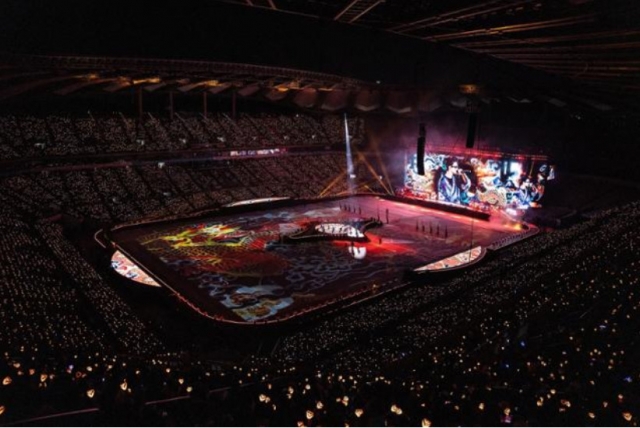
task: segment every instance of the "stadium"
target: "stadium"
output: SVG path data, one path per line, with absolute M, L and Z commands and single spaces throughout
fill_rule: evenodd
M 568 0 L 413 1 L 383 0 L 189 0 L 178 3 L 60 1 L 52 8 L 30 0 L 0 6 L 0 326 L 0 426 L 567 426 L 637 426 L 640 416 L 639 272 L 640 206 L 637 163 L 640 122 L 638 55 L 640 6 L 628 1 Z

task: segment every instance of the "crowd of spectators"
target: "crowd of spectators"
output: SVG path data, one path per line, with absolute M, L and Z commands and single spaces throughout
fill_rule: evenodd
M 26 211 L 38 214 L 46 213 L 51 214 L 62 212 L 80 218 L 89 218 L 106 224 L 133 220 L 139 218 L 178 214 L 209 207 L 215 207 L 234 201 L 257 198 L 286 196 L 312 198 L 317 197 L 328 184 L 341 173 L 345 161 L 343 154 L 327 152 L 321 154 L 295 155 L 267 158 L 182 162 L 144 163 L 124 166 L 41 169 L 0 179 L 3 192 L 13 200 L 12 205 L 22 203 Z M 340 186 L 333 186 L 333 194 L 345 189 Z
M 3 199 L 0 208 L 1 249 L 0 254 L 0 280 L 2 284 L 2 304 L 0 320 L 0 341 L 4 351 L 26 349 L 38 350 L 44 353 L 50 351 L 63 351 L 74 352 L 103 347 L 104 336 L 81 318 L 80 311 L 83 302 L 81 295 L 65 275 L 60 265 L 47 248 L 42 238 L 27 221 L 18 217 L 6 205 L 7 201 Z
M 114 422 L 145 422 L 160 425 L 412 425 L 637 425 L 640 402 L 637 333 L 640 296 L 637 292 L 640 237 L 632 231 L 640 225 L 640 203 L 605 212 L 586 222 L 561 231 L 538 235 L 461 277 L 436 284 L 421 284 L 284 337 L 269 357 L 254 356 L 235 366 L 163 350 L 130 312 L 125 320 L 109 319 L 109 313 L 117 313 L 127 306 L 109 294 L 109 289 L 63 238 L 57 225 L 19 225 L 11 214 L 3 215 L 3 225 L 8 223 L 20 248 L 30 248 L 23 239 L 42 241 L 32 247 L 52 254 L 28 254 L 26 258 L 42 260 L 42 269 L 57 270 L 60 258 L 73 264 L 67 270 L 76 294 L 86 297 L 89 288 L 98 288 L 91 307 L 100 307 L 107 326 L 121 334 L 100 336 L 96 326 L 84 327 L 67 307 L 60 322 L 76 323 L 64 339 L 50 339 L 43 330 L 39 338 L 14 342 L 25 335 L 4 331 L 3 343 L 21 345 L 6 352 L 2 368 L 4 417 L 11 421 L 28 414 L 83 408 L 97 409 L 85 417 Z M 20 269 L 9 273 L 9 277 L 23 272 L 50 281 L 44 297 L 40 289 L 23 296 L 11 296 L 15 301 L 73 305 L 74 300 L 62 299 L 48 271 Z M 114 336 L 126 341 L 127 353 L 116 353 L 107 345 Z M 40 346 L 70 351 L 43 360 Z M 29 329 L 38 317 L 23 320 Z M 15 281 L 33 282 L 31 278 L 17 277 Z M 2 253 L 20 254 L 18 247 Z M 26 390 L 34 393 L 25 405 Z
M 42 117 L 9 115 L 0 117 L 0 160 L 18 159 L 22 157 L 61 156 L 106 153 L 173 151 L 195 148 L 238 149 L 295 146 L 328 146 L 344 143 L 344 125 L 340 116 L 330 116 L 318 118 L 308 115 L 261 114 L 257 115 L 240 114 L 236 121 L 223 113 L 213 113 L 207 117 L 189 113 L 175 114 L 173 119 L 157 117 L 148 112 L 140 119 L 126 117 L 120 113 L 94 115 L 89 112 L 86 116 L 76 117 L 51 115 Z M 348 118 L 352 141 L 359 142 L 364 138 L 362 118 Z
M 448 425 L 605 425 L 638 426 L 640 402 L 639 286 L 640 202 L 594 212 L 585 220 L 565 229 L 537 234 L 517 244 L 495 249 L 483 262 L 454 277 L 425 276 L 424 281 L 282 333 L 236 361 L 223 361 L 204 350 L 176 348 L 152 320 L 137 313 L 99 267 L 90 264 L 51 216 L 55 213 L 111 224 L 148 217 L 174 215 L 245 199 L 273 196 L 316 197 L 329 187 L 329 195 L 344 190 L 343 185 L 328 186 L 344 172 L 344 153 L 320 153 L 226 160 L 147 162 L 103 166 L 87 165 L 30 170 L 0 178 L 0 380 L 0 425 L 51 415 L 40 424 L 227 425 L 331 426 Z M 256 148 L 290 136 L 292 140 L 337 138 L 339 118 L 314 119 L 306 116 L 221 118 L 178 117 L 173 125 L 155 118 L 142 125 L 118 115 L 106 119 L 32 118 L 0 117 L 0 145 L 3 155 L 39 155 L 25 141 L 72 148 L 68 153 L 97 153 L 104 145 L 126 151 L 134 137 L 143 140 L 186 138 L 225 144 L 257 136 Z M 229 333 L 213 329 L 205 334 L 219 338 L 221 348 Z M 241 137 L 229 130 L 240 123 L 245 130 Z M 82 413 L 53 417 L 58 413 L 78 410 Z M 353 123 L 354 136 L 363 134 Z

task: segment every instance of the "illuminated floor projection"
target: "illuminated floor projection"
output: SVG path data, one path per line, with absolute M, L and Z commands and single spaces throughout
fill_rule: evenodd
M 111 267 L 119 274 L 131 280 L 141 284 L 157 287 L 161 287 L 153 278 L 148 275 L 129 259 L 119 251 L 116 251 L 113 255 L 111 261 Z
M 405 270 L 413 269 L 457 255 L 473 248 L 473 255 L 482 247 L 521 231 L 512 224 L 480 220 L 372 196 L 356 196 L 344 199 L 322 201 L 269 210 L 263 209 L 242 214 L 213 216 L 206 219 L 134 226 L 113 232 L 114 241 L 132 258 L 155 276 L 157 280 L 173 290 L 199 312 L 220 320 L 243 322 L 269 321 L 286 319 L 365 292 L 380 291 L 398 284 Z

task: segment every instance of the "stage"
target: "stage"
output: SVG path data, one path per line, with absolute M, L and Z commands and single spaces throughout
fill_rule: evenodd
M 372 195 L 362 195 L 313 201 L 289 201 L 243 206 L 241 212 L 226 207 L 202 217 L 159 222 L 115 228 L 108 234 L 113 245 L 162 285 L 169 288 L 195 310 L 208 317 L 221 321 L 237 323 L 280 322 L 348 301 L 356 300 L 387 291 L 402 284 L 403 273 L 427 266 L 449 265 L 447 260 L 465 260 L 463 254 L 479 254 L 477 249 L 522 233 L 522 226 L 496 215 L 485 220 L 420 205 L 411 201 Z

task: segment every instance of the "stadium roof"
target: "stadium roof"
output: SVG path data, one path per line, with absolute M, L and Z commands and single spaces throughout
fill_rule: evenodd
M 453 0 L 442 2 L 427 0 L 402 1 L 398 0 L 216 0 L 236 4 L 313 17 L 373 28 L 429 42 L 440 43 L 524 65 L 587 83 L 602 90 L 615 92 L 640 91 L 638 80 L 640 61 L 640 3 L 627 0 L 490 0 L 486 1 L 466 0 Z
M 468 0 L 436 1 L 364 0 L 188 0 L 176 3 L 110 1 L 105 3 L 63 0 L 45 9 L 39 1 L 3 2 L 0 18 L 0 101 L 39 91 L 63 96 L 94 91 L 113 93 L 138 87 L 148 92 L 162 91 L 227 93 L 234 90 L 244 97 L 259 96 L 274 101 L 289 100 L 301 107 L 320 107 L 330 111 L 353 106 L 362 111 L 388 110 L 407 114 L 413 105 L 419 111 L 430 111 L 444 104 L 463 107 L 471 83 L 484 103 L 496 101 L 522 105 L 532 102 L 602 112 L 637 109 L 640 31 L 637 18 L 639 7 L 635 2 L 586 0 L 494 0 L 479 2 Z

